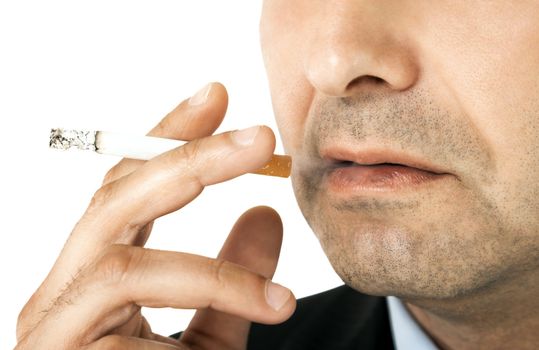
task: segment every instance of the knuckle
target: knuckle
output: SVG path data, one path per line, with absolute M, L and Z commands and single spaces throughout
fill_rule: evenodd
M 20 312 L 17 318 L 16 331 L 16 337 L 17 341 L 21 341 L 22 338 L 30 331 L 31 331 L 31 327 L 29 323 L 29 315 L 31 306 L 27 303 Z
M 112 245 L 107 248 L 96 261 L 95 266 L 95 272 L 97 275 L 99 280 L 103 280 L 108 283 L 118 283 L 126 279 L 127 276 L 136 266 L 141 257 L 141 253 L 142 249 L 136 247 L 124 245 Z
M 211 269 L 211 274 L 213 282 L 216 284 L 216 290 L 221 290 L 226 288 L 228 283 L 227 281 L 228 279 L 229 273 L 232 268 L 231 263 L 225 260 L 221 259 L 212 260 Z
M 92 197 L 89 207 L 93 209 L 103 206 L 106 203 L 113 197 L 113 188 L 112 184 L 106 184 L 97 190 Z
M 30 302 L 31 304 L 30 300 L 21 310 L 18 315 L 17 320 L 17 333 L 19 333 L 18 329 L 24 329 L 28 318 L 28 314 L 30 313 L 30 307 L 31 309 Z
M 105 184 L 109 183 L 113 181 L 117 178 L 117 169 L 119 165 L 120 164 L 118 164 L 107 171 L 107 172 L 103 178 L 103 182 L 101 183 Z
M 182 160 L 188 165 L 195 167 L 201 162 L 203 146 L 203 140 L 197 139 L 190 142 L 186 145 L 178 149 L 179 155 Z

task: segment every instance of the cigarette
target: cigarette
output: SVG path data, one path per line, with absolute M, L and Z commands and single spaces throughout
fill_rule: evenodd
M 140 136 L 128 135 L 104 131 L 95 131 L 60 129 L 51 129 L 49 147 L 53 149 L 66 150 L 74 149 L 81 150 L 87 150 L 102 154 L 112 155 L 130 159 L 147 160 L 151 159 L 160 154 L 181 146 L 187 142 L 171 139 L 147 136 Z M 256 174 L 280 177 L 286 178 L 290 176 L 291 168 L 291 157 L 284 155 L 273 155 L 269 163 L 262 168 L 252 173 Z

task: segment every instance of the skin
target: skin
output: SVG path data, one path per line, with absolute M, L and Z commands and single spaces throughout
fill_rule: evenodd
M 536 291 L 539 284 L 539 185 L 536 180 L 539 169 L 538 79 L 539 73 L 538 21 L 539 5 L 536 1 L 429 1 L 265 0 L 261 23 L 261 38 L 275 112 L 285 147 L 294 160 L 293 185 L 300 207 L 337 272 L 352 288 L 374 295 L 395 295 L 403 299 L 417 320 L 442 349 L 532 348 L 538 342 L 539 304 Z M 267 207 L 252 208 L 237 221 L 217 260 L 176 252 L 155 251 L 143 248 L 156 218 L 184 207 L 208 186 L 260 168 L 270 157 L 276 142 L 269 128 L 259 127 L 251 144 L 239 144 L 232 133 L 211 136 L 226 114 L 227 95 L 223 86 L 213 83 L 206 99 L 193 106 L 186 99 L 152 131 L 152 135 L 195 141 L 147 162 L 123 160 L 108 173 L 87 210 L 71 234 L 49 275 L 21 311 L 17 328 L 18 349 L 244 349 L 250 321 L 277 323 L 285 320 L 294 312 L 294 296 L 284 288 L 268 299 L 268 285 L 277 263 L 283 230 L 278 215 Z M 355 150 L 368 147 L 410 153 L 444 170 L 445 179 L 412 189 L 403 189 L 391 194 L 335 197 L 325 187 L 320 150 L 334 142 Z M 154 334 L 140 312 L 140 306 L 200 309 L 179 342 Z
M 235 224 L 217 259 L 212 259 L 185 253 L 151 250 L 143 247 L 151 232 L 153 221 L 159 217 L 180 209 L 198 196 L 205 186 L 225 181 L 260 168 L 270 160 L 275 144 L 275 137 L 269 128 L 258 126 L 243 133 L 237 131 L 211 136 L 224 118 L 228 100 L 226 90 L 221 84 L 213 83 L 208 91 L 203 89 L 193 101 L 185 100 L 151 131 L 150 135 L 193 141 L 148 161 L 123 160 L 106 174 L 101 188 L 97 190 L 87 210 L 74 229 L 49 274 L 21 311 L 17 325 L 17 349 L 245 349 L 250 322 L 279 323 L 289 318 L 295 308 L 295 299 L 289 290 L 270 281 L 276 267 L 282 240 L 282 224 L 277 213 L 269 207 L 255 207 L 243 214 Z M 153 333 L 139 310 L 143 307 L 169 307 L 199 310 L 179 341 Z
M 265 0 L 261 23 L 261 41 L 271 89 L 274 109 L 286 150 L 294 160 L 293 183 L 298 202 L 306 219 L 319 239 L 335 270 L 347 284 L 360 291 L 375 295 L 396 295 L 404 300 L 415 317 L 441 348 L 458 349 L 533 348 L 539 341 L 539 302 L 537 296 L 539 281 L 539 103 L 539 46 L 535 45 L 539 36 L 539 4 L 535 1 L 359 1 Z M 387 194 L 369 193 L 340 197 L 328 190 L 321 153 L 330 144 L 354 150 L 368 149 L 393 150 L 412 155 L 442 170 L 446 175 L 443 180 Z

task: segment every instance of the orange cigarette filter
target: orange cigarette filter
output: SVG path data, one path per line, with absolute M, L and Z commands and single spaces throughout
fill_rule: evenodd
M 273 176 L 287 178 L 291 175 L 291 169 L 292 161 L 291 157 L 286 155 L 273 155 L 269 163 L 265 166 L 257 171 L 252 173 L 263 175 Z

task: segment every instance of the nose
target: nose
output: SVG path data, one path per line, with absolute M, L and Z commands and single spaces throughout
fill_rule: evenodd
M 386 15 L 381 16 L 378 9 L 372 4 L 368 9 L 359 5 L 364 1 L 339 1 L 328 1 L 312 24 L 323 27 L 311 28 L 310 33 L 314 33 L 306 47 L 303 65 L 306 77 L 314 88 L 328 96 L 351 96 L 367 84 L 386 85 L 391 89 L 400 91 L 405 90 L 412 86 L 417 79 L 418 71 L 412 50 L 403 39 L 402 33 L 389 28 L 388 21 L 392 20 Z

